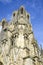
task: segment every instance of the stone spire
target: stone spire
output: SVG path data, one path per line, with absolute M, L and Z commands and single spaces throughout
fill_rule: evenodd
M 18 22 L 20 24 L 26 24 L 30 21 L 29 20 L 30 15 L 26 12 L 24 7 L 22 6 L 21 6 L 18 11 L 13 12 L 13 21 L 14 23 Z

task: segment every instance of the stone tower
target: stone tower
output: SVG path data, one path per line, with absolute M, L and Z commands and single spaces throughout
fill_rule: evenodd
M 43 65 L 43 61 L 41 57 L 41 52 L 38 45 L 36 40 L 35 40 L 32 28 L 32 26 L 29 19 L 30 19 L 30 15 L 26 12 L 23 6 L 21 6 L 17 11 L 13 12 L 12 18 L 11 22 L 8 22 L 4 19 L 3 18 L 1 25 L 2 23 L 2 31 L 0 33 L 0 65 Z

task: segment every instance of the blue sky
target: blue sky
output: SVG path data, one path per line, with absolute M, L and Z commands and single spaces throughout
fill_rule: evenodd
M 28 13 L 30 13 L 30 19 L 32 24 L 34 35 L 39 45 L 40 44 L 41 44 L 43 48 L 43 0 L 0 0 L 0 21 L 4 18 L 6 18 L 8 22 L 11 18 L 12 12 L 18 9 L 19 9 L 20 6 L 23 5 Z

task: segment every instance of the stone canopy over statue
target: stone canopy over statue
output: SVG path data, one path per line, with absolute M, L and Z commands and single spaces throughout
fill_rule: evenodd
M 0 65 L 43 65 L 43 61 L 41 60 L 42 58 L 41 59 L 42 56 L 38 45 L 36 40 L 35 40 L 33 32 L 31 23 L 30 22 L 30 16 L 25 10 L 23 6 L 21 6 L 18 11 L 13 12 L 13 14 L 11 22 L 7 22 L 6 19 L 3 19 L 2 22 L 2 31 L 0 33 Z

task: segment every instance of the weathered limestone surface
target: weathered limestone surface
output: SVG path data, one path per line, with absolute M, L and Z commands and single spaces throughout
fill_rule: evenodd
M 43 57 L 42 59 L 43 55 L 41 55 L 41 53 L 38 45 L 36 40 L 35 40 L 32 28 L 32 26 L 29 19 L 30 19 L 30 15 L 25 11 L 24 7 L 20 7 L 18 11 L 13 12 L 13 14 L 11 22 L 9 23 L 4 19 L 3 18 L 1 25 L 2 23 L 2 31 L 0 33 L 0 65 L 43 65 Z

